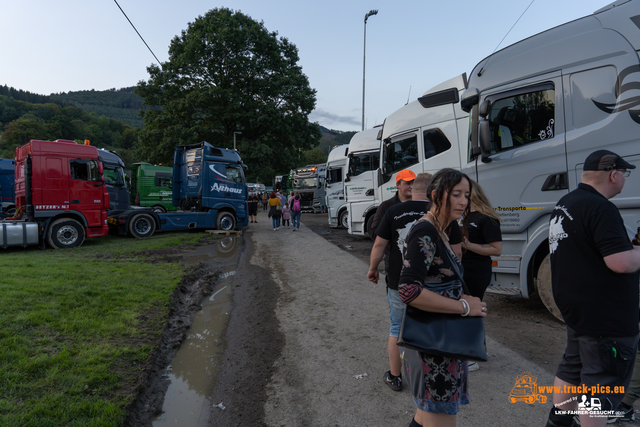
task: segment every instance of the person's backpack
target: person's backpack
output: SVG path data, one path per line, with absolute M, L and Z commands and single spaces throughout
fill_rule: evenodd
M 300 199 L 298 199 L 294 198 L 293 201 L 292 210 L 295 212 L 300 212 Z

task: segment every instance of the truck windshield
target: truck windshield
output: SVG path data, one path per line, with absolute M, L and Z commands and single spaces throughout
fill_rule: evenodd
M 317 188 L 317 178 L 297 178 L 299 179 L 294 179 L 293 184 L 293 188 L 296 189 L 308 189 Z

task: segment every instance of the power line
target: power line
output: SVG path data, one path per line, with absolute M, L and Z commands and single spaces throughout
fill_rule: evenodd
M 114 1 L 125 17 L 136 32 L 145 45 L 154 57 L 160 66 L 162 66 L 161 62 L 159 60 L 155 54 L 133 24 L 124 11 L 120 6 L 117 1 L 118 0 L 114 0 Z

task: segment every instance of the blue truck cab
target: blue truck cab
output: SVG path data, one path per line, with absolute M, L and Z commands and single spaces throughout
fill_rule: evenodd
M 188 229 L 215 229 L 225 231 L 230 231 L 248 224 L 248 208 L 247 201 L 248 191 L 244 174 L 245 166 L 236 150 L 216 148 L 204 141 L 198 144 L 176 147 L 174 152 L 172 192 L 172 205 L 179 207 L 177 212 L 160 213 L 149 210 L 132 209 L 109 215 L 109 222 L 112 232 L 122 235 L 131 235 L 135 237 L 149 237 L 157 230 L 166 231 Z

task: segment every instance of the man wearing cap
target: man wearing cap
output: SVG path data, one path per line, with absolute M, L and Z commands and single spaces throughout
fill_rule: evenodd
M 578 425 L 571 415 L 562 412 L 579 410 L 578 403 L 583 401 L 600 403 L 600 411 L 611 411 L 616 409 L 624 396 L 624 390 L 615 394 L 614 386 L 627 387 L 631 378 L 638 339 L 640 248 L 632 245 L 617 207 L 609 200 L 621 192 L 631 169 L 635 167 L 613 152 L 599 149 L 588 156 L 583 167 L 582 181 L 577 188 L 560 199 L 551 215 L 549 237 L 553 295 L 567 326 L 567 346 L 554 381 L 553 406 L 549 414 L 548 427 Z M 580 411 L 580 426 L 605 426 L 608 418 L 595 411 Z

